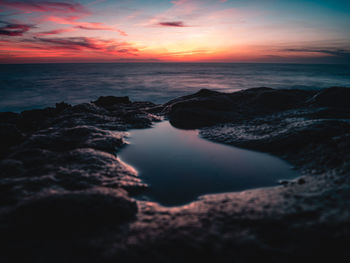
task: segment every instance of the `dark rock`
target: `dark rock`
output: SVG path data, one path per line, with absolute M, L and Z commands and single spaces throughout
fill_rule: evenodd
M 314 111 L 311 111 L 308 115 L 308 117 L 316 119 L 323 119 L 321 118 L 327 119 L 325 118 L 332 119 L 350 119 L 350 110 L 348 106 L 348 108 L 338 107 L 324 107 L 320 108 L 316 108 L 318 109 Z
M 24 174 L 25 170 L 21 161 L 13 159 L 5 159 L 1 161 L 0 160 L 1 174 L 1 178 L 12 177 L 16 177 L 20 176 Z
M 78 235 L 94 235 L 96 230 L 116 226 L 121 223 L 134 220 L 137 212 L 137 207 L 135 202 L 128 199 L 124 196 L 108 192 L 95 193 L 83 192 L 80 193 L 56 194 L 39 198 L 25 202 L 17 207 L 8 215 L 10 225 L 14 227 L 15 235 L 20 235 L 24 237 L 27 235 L 39 238 L 47 237 L 52 238 L 67 238 Z
M 0 162 L 0 238 L 3 244 L 0 262 L 182 262 L 206 261 L 233 262 L 255 262 L 259 261 L 280 262 L 314 261 L 319 258 L 324 261 L 340 261 L 350 257 L 348 246 L 350 239 L 350 173 L 350 139 L 349 106 L 344 102 L 333 104 L 325 94 L 339 101 L 346 91 L 335 89 L 321 91 L 275 90 L 268 88 L 258 88 L 227 94 L 206 90 L 202 90 L 195 94 L 179 98 L 160 106 L 149 103 L 109 102 L 103 106 L 95 103 L 86 103 L 71 107 L 64 104 L 48 109 L 22 114 L 0 114 L 5 126 L 18 129 L 24 137 L 9 148 Z M 124 131 L 137 127 L 147 127 L 159 118 L 151 113 L 163 113 L 176 126 L 200 128 L 201 136 L 214 141 L 276 154 L 292 163 L 303 176 L 295 181 L 280 182 L 287 187 L 275 187 L 256 189 L 235 193 L 216 194 L 203 196 L 197 201 L 182 207 L 167 208 L 148 201 L 132 201 L 127 195 L 139 194 L 147 188 L 138 177 L 136 171 L 119 160 L 114 153 L 124 145 Z
M 127 96 L 123 97 L 105 96 L 101 96 L 95 101 L 93 101 L 93 103 L 99 106 L 106 108 L 108 108 L 117 104 L 130 104 L 131 102 Z
M 62 128 L 55 130 L 50 129 L 48 130 L 43 130 L 31 136 L 27 142 L 26 141 L 26 146 L 32 148 L 40 148 L 55 151 L 66 151 L 78 148 L 92 148 L 98 150 L 102 150 L 110 153 L 114 153 L 117 147 L 124 144 L 123 140 L 113 135 L 107 131 L 90 126 L 78 126 L 71 128 Z
M 124 104 L 118 104 L 118 107 L 110 111 L 92 103 L 87 103 L 71 106 L 63 102 L 57 104 L 55 108 L 48 108 L 41 110 L 26 111 L 19 114 L 5 113 L 0 115 L 2 119 L 0 132 L 2 143 L 0 161 L 0 183 L 3 189 L 10 189 L 2 192 L 2 199 L 5 205 L 12 205 L 29 197 L 33 198 L 43 192 L 52 191 L 59 193 L 69 191 L 93 189 L 97 187 L 107 187 L 117 189 L 124 189 L 130 192 L 141 192 L 146 186 L 137 176 L 137 172 L 116 158 L 115 154 L 125 143 L 124 139 L 125 135 L 123 131 L 135 127 L 143 128 L 148 127 L 159 118 L 143 110 L 149 107 L 153 108 L 154 104 L 141 102 Z
M 306 182 L 304 178 L 300 178 L 299 180 L 298 178 L 298 184 L 305 184 Z
M 59 114 L 60 113 L 65 110 L 72 107 L 71 105 L 64 102 L 60 102 L 62 103 L 56 103 L 56 110 Z
M 279 183 L 280 184 L 284 186 L 288 186 L 289 182 L 288 180 L 280 180 Z
M 8 123 L 15 124 L 18 120 L 20 118 L 20 114 L 11 112 L 0 112 L 0 123 Z
M 35 131 L 48 125 L 50 121 L 54 118 L 58 116 L 64 111 L 69 108 L 71 108 L 71 105 L 61 102 L 62 103 L 57 103 L 55 108 L 50 107 L 43 109 L 37 109 L 24 111 L 19 115 L 19 119 L 18 117 L 16 122 L 17 128 L 24 132 L 30 133 Z
M 249 117 L 275 113 L 299 107 L 303 104 L 305 100 L 309 99 L 316 92 L 297 90 L 276 90 L 268 88 L 257 88 L 231 93 L 221 93 L 204 90 L 189 96 L 185 96 L 169 102 L 165 104 L 163 113 L 167 115 L 171 123 L 175 126 L 181 128 L 198 128 L 215 124 L 241 120 Z
M 24 136 L 20 131 L 14 124 L 8 123 L 0 123 L 0 146 L 1 144 L 0 151 L 0 157 L 7 153 L 8 152 L 10 147 L 18 144 L 22 142 L 24 138 Z
M 350 88 L 340 87 L 331 87 L 333 88 L 324 89 L 319 92 L 306 102 L 310 105 L 321 107 L 349 107 L 350 101 Z

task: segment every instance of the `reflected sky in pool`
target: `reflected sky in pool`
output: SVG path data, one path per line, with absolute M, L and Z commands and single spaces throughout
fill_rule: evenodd
M 146 193 L 147 198 L 166 206 L 181 205 L 192 201 L 202 194 L 237 191 L 260 187 L 276 185 L 280 179 L 290 179 L 299 175 L 292 169 L 291 165 L 277 158 L 267 154 L 241 149 L 235 147 L 214 143 L 199 137 L 197 130 L 182 130 L 172 127 L 168 120 L 155 124 L 153 128 L 147 129 L 131 130 L 129 140 L 130 144 L 118 153 L 119 158 L 137 169 L 141 178 L 151 186 Z

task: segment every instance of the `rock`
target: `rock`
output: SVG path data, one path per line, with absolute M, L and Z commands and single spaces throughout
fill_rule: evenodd
M 70 128 L 63 128 L 43 130 L 31 136 L 25 144 L 28 148 L 38 148 L 56 151 L 65 151 L 72 150 L 78 148 L 91 148 L 111 153 L 115 152 L 116 148 L 122 146 L 124 143 L 122 138 L 110 132 L 91 126 L 77 126 Z
M 299 185 L 304 184 L 306 183 L 306 182 L 304 178 L 300 178 L 299 180 L 298 178 L 298 184 L 301 184 Z
M 130 104 L 131 102 L 127 96 L 123 97 L 105 96 L 101 96 L 95 101 L 93 101 L 93 103 L 104 108 L 108 108 L 117 104 Z
M 57 113 L 60 113 L 67 109 L 72 107 L 71 105 L 64 102 L 59 102 L 61 103 L 56 103 L 56 109 Z
M 58 116 L 65 110 L 71 107 L 71 106 L 63 102 L 61 103 L 56 104 L 56 108 L 49 107 L 44 109 L 37 109 L 24 111 L 21 113 L 21 117 L 17 124 L 18 128 L 25 132 L 32 132 L 47 125 L 49 121 Z
M 17 129 L 24 136 L 11 145 L 0 159 L 0 238 L 3 244 L 0 262 L 100 262 L 177 262 L 210 261 L 229 262 L 233 260 L 244 263 L 262 260 L 272 262 L 288 262 L 324 260 L 335 261 L 350 257 L 348 246 L 350 239 L 349 223 L 350 219 L 350 140 L 349 105 L 341 101 L 347 90 L 331 89 L 322 91 L 276 90 L 268 88 L 258 88 L 228 94 L 207 90 L 173 100 L 163 105 L 114 99 L 100 103 L 85 103 L 71 107 L 63 103 L 55 107 L 23 114 L 0 114 L 0 119 L 5 126 Z M 146 188 L 134 169 L 118 159 L 115 154 L 124 144 L 125 131 L 131 128 L 147 127 L 161 118 L 151 113 L 162 114 L 178 127 L 199 129 L 201 136 L 214 141 L 275 154 L 293 164 L 303 176 L 295 181 L 280 182 L 287 187 L 270 187 L 239 192 L 207 195 L 185 206 L 168 208 L 146 200 L 133 200 L 128 196 L 142 193 Z M 332 103 L 329 98 L 339 100 L 340 104 Z
M 350 101 L 350 90 L 349 88 L 339 87 L 331 87 L 333 88 L 324 89 L 320 91 L 310 99 L 306 102 L 310 105 L 320 107 L 337 107 L 335 108 L 344 107 L 349 107 Z
M 61 192 L 93 189 L 97 187 L 107 187 L 117 189 L 122 189 L 134 194 L 142 191 L 147 187 L 137 176 L 137 172 L 132 168 L 119 160 L 116 156 L 116 152 L 125 145 L 124 139 L 126 135 L 123 131 L 129 128 L 142 128 L 149 127 L 153 121 L 158 120 L 156 116 L 144 111 L 147 107 L 153 107 L 155 104 L 142 102 L 122 104 L 112 110 L 108 110 L 93 103 L 87 103 L 71 106 L 63 102 L 56 104 L 56 108 L 26 111 L 19 114 L 6 113 L 0 114 L 0 128 L 2 144 L 0 158 L 0 186 L 7 190 L 3 192 L 2 198 L 4 205 L 12 205 L 29 197 L 40 196 L 43 192 L 50 191 Z
M 97 229 L 114 227 L 124 222 L 134 220 L 137 212 L 137 207 L 135 202 L 122 195 L 111 192 L 91 193 L 85 191 L 80 193 L 54 194 L 27 201 L 21 204 L 17 207 L 8 215 L 10 225 L 14 227 L 15 235 L 35 235 L 36 238 L 42 238 L 46 237 L 53 238 L 67 238 L 78 235 L 93 235 Z
M 286 187 L 287 186 L 289 185 L 287 184 L 291 183 L 287 180 L 280 180 L 279 183 L 280 184 Z
M 24 138 L 24 136 L 20 131 L 14 124 L 6 123 L 0 123 L 0 146 L 1 144 L 0 151 L 0 157 L 6 154 L 9 150 L 9 148 L 22 142 Z
M 167 115 L 171 123 L 175 126 L 181 128 L 198 128 L 226 122 L 237 121 L 248 118 L 260 116 L 266 114 L 271 114 L 300 107 L 304 101 L 310 98 L 316 92 L 297 90 L 276 90 L 268 88 L 257 88 L 231 93 L 226 93 L 212 92 L 204 90 L 189 96 L 185 96 L 169 102 L 165 104 L 163 113 Z
M 23 164 L 21 161 L 13 159 L 5 159 L 0 161 L 1 172 L 1 176 L 2 178 L 13 177 L 18 177 L 23 175 L 25 171 Z
M 20 114 L 11 112 L 0 112 L 0 123 L 6 123 L 15 124 L 18 120 L 20 118 Z

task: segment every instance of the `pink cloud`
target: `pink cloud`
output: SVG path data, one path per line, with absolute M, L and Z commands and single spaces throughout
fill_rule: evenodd
M 45 19 L 45 21 L 55 22 L 53 23 L 69 25 L 73 26 L 78 29 L 89 30 L 106 30 L 118 32 L 120 34 L 124 36 L 127 36 L 126 32 L 125 32 L 121 30 L 104 24 L 105 23 L 95 22 L 82 22 L 76 21 L 81 17 L 76 16 L 64 17 L 50 16 Z
M 67 13 L 73 13 L 90 14 L 91 12 L 85 7 L 78 3 L 57 2 L 41 1 L 14 1 L 0 0 L 0 6 L 6 7 L 11 9 L 15 9 L 23 11 L 26 13 L 37 12 L 51 12 L 62 13 L 66 14 Z
M 27 39 L 21 41 L 30 45 L 26 47 L 28 47 L 45 51 L 49 50 L 62 51 L 66 50 L 87 51 L 95 51 L 101 53 L 116 55 L 121 53 L 135 56 L 139 50 L 131 44 L 127 42 L 121 42 L 114 40 L 105 40 L 97 38 L 83 37 L 58 37 L 54 38 L 38 37 L 33 37 L 35 38 Z
M 119 29 L 116 29 L 116 30 L 120 35 L 124 36 L 128 36 L 129 35 L 125 32 Z
M 49 35 L 54 35 L 63 33 L 68 32 L 74 31 L 76 29 L 72 28 L 65 28 L 63 29 L 59 29 L 47 31 L 37 33 L 36 35 L 38 36 Z
M 34 28 L 34 25 L 26 24 L 21 24 L 9 23 L 4 21 L 0 21 L 0 25 L 3 24 L 3 26 L 0 26 L 0 35 L 9 36 L 21 36 L 32 28 Z
M 174 27 L 188 27 L 181 21 L 168 21 L 166 22 L 160 22 L 157 24 L 161 26 Z

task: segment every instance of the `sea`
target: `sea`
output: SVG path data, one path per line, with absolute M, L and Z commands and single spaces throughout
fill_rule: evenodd
M 64 101 L 73 105 L 94 100 L 101 96 L 111 95 L 116 96 L 129 96 L 132 101 L 150 101 L 158 104 L 166 102 L 176 97 L 193 93 L 204 88 L 224 92 L 233 92 L 245 89 L 259 87 L 269 87 L 279 89 L 320 89 L 335 86 L 341 86 L 350 87 L 350 65 L 300 64 L 263 64 L 229 63 L 88 63 L 84 64 L 16 64 L 0 65 L 0 112 L 10 111 L 19 112 L 25 110 L 54 106 L 58 102 Z

